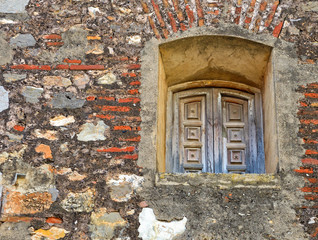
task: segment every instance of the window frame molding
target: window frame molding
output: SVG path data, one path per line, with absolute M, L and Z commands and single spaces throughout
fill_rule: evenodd
M 259 172 L 257 173 L 265 173 L 265 157 L 264 148 L 263 125 L 262 100 L 261 90 L 242 83 L 220 80 L 197 80 L 193 81 L 174 85 L 168 88 L 167 93 L 166 137 L 165 170 L 166 173 L 181 172 L 178 162 L 180 157 L 179 150 L 178 130 L 179 126 L 178 119 L 175 115 L 177 113 L 178 101 L 176 98 L 184 96 L 198 95 L 201 91 L 201 95 L 206 95 L 206 102 L 211 102 L 211 108 L 212 112 L 222 108 L 221 104 L 221 95 L 226 95 L 248 100 L 248 111 L 252 112 L 253 119 L 250 119 L 248 124 L 250 129 L 248 134 L 250 139 L 255 139 L 257 143 L 255 147 L 252 146 L 252 141 L 249 141 L 249 152 L 256 155 L 253 162 L 248 164 Z M 220 124 L 220 116 L 212 116 L 212 113 L 206 113 L 207 122 L 211 121 L 216 127 L 208 128 L 206 134 L 206 138 L 209 145 L 206 150 L 205 156 L 207 157 L 206 163 L 212 167 L 203 166 L 203 172 L 222 173 L 227 173 L 226 167 L 219 151 L 223 150 L 222 141 L 222 127 Z M 199 93 L 193 93 L 189 92 L 193 89 L 198 89 Z M 206 94 L 209 90 L 212 94 Z M 208 163 L 211 158 L 213 162 Z
M 151 187 L 157 184 L 157 180 L 163 179 L 168 176 L 165 172 L 165 143 L 166 139 L 160 136 L 162 128 L 159 126 L 165 126 L 166 120 L 166 114 L 161 111 L 166 108 L 167 97 L 167 90 L 169 86 L 165 85 L 165 72 L 162 61 L 160 50 L 161 46 L 173 42 L 189 38 L 204 37 L 229 37 L 235 39 L 242 39 L 272 48 L 272 52 L 265 75 L 266 82 L 263 87 L 268 89 L 267 93 L 263 92 L 263 98 L 269 95 L 272 103 L 268 104 L 263 101 L 263 110 L 268 112 L 269 107 L 271 109 L 270 114 L 265 114 L 273 119 L 270 128 L 275 129 L 268 136 L 264 135 L 264 141 L 271 142 L 272 146 L 267 145 L 264 153 L 268 152 L 268 148 L 274 150 L 272 156 L 266 156 L 266 176 L 277 173 L 281 170 L 292 169 L 297 168 L 299 164 L 299 154 L 302 150 L 297 131 L 290 132 L 291 128 L 298 129 L 298 121 L 297 116 L 293 116 L 293 112 L 297 113 L 297 107 L 295 103 L 298 99 L 297 94 L 289 95 L 301 80 L 300 76 L 294 74 L 299 71 L 297 54 L 293 43 L 289 43 L 273 37 L 267 33 L 259 34 L 254 34 L 238 26 L 220 22 L 218 28 L 202 27 L 189 29 L 185 32 L 175 34 L 167 39 L 159 39 L 152 38 L 145 43 L 141 58 L 141 85 L 140 89 L 141 107 L 141 140 L 138 147 L 139 153 L 137 164 L 142 167 L 144 176 L 148 181 L 145 182 L 145 187 Z M 243 86 L 241 89 L 248 92 L 253 92 L 253 86 Z M 165 184 L 170 185 L 178 185 L 179 180 L 174 183 L 170 180 Z M 182 178 L 189 179 L 183 174 L 176 174 Z M 268 164 L 268 159 L 273 159 L 273 164 Z M 290 81 L 291 77 L 296 79 L 298 82 Z M 287 115 L 289 118 L 288 124 L 285 123 Z M 267 133 L 266 126 L 263 132 Z M 205 179 L 206 173 L 201 176 Z M 183 179 L 181 184 L 186 184 Z M 265 115 L 264 122 L 267 122 Z M 276 95 L 281 97 L 276 99 Z M 275 105 L 275 109 L 270 107 Z M 215 83 L 219 80 L 213 80 Z M 251 176 L 256 174 L 248 174 Z

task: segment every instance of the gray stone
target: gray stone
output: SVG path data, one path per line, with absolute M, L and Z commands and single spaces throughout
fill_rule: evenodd
M 29 2 L 29 0 L 0 0 L 0 12 L 3 13 L 21 13 L 25 12 L 25 8 L 26 6 Z
M 39 98 L 43 92 L 43 88 L 38 88 L 30 86 L 26 86 L 22 92 L 22 94 L 25 98 L 27 103 L 28 102 L 31 103 L 35 103 L 39 102 Z
M 83 124 L 81 128 L 81 132 L 77 135 L 79 141 L 89 141 L 106 140 L 105 133 L 105 132 L 109 127 L 102 121 L 99 121 L 96 126 L 92 123 L 87 123 Z
M 67 108 L 72 109 L 79 108 L 83 106 L 85 102 L 85 100 L 81 99 L 77 99 L 75 95 L 74 97 L 74 94 L 70 92 L 66 92 L 62 93 L 56 93 L 53 97 L 52 101 L 51 102 L 53 108 Z
M 9 74 L 3 74 L 3 75 L 5 82 L 13 82 L 25 79 L 28 76 L 25 74 L 13 74 L 7 73 Z
M 9 106 L 9 94 L 8 94 L 9 92 L 5 90 L 1 85 L 0 88 L 0 112 L 2 112 L 2 111 L 7 109 Z
M 23 48 L 34 46 L 35 46 L 36 42 L 36 41 L 32 35 L 30 34 L 19 34 L 10 39 L 10 45 L 14 48 L 18 47 Z
M 1 31 L 0 33 L 0 65 L 3 65 L 11 62 L 13 58 L 13 49 L 12 51 L 11 47 L 7 41 L 5 40 L 4 35 Z M 0 5 L 1 7 L 1 2 Z

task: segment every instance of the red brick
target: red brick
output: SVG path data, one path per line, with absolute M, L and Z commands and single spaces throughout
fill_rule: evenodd
M 306 153 L 304 154 L 310 155 L 314 154 L 318 154 L 318 152 L 314 150 L 306 150 Z
M 204 24 L 204 14 L 203 10 L 201 6 L 200 0 L 195 0 L 195 1 L 197 12 L 198 17 L 199 21 L 199 26 L 203 26 Z
M 143 10 L 145 13 L 149 13 L 149 9 L 147 5 L 144 1 L 141 0 L 140 2 L 141 2 Z
M 313 169 L 311 167 L 310 169 L 306 168 L 300 167 L 300 169 L 293 170 L 298 173 L 305 173 L 312 174 L 313 173 Z
M 13 128 L 17 131 L 23 132 L 22 131 L 26 128 L 24 127 L 19 125 L 15 125 Z
M 133 90 L 128 90 L 129 95 L 130 94 L 134 94 L 132 95 L 136 94 L 140 94 L 139 93 L 138 89 L 131 89 Z
M 64 42 L 47 42 L 45 43 L 49 46 L 60 46 L 64 45 Z
M 176 21 L 173 16 L 171 12 L 168 12 L 168 16 L 172 30 L 172 31 L 176 33 L 178 30 Z
M 245 23 L 251 23 L 252 18 L 250 17 L 246 17 L 245 19 Z
M 118 159 L 126 159 L 137 160 L 138 158 L 138 154 L 128 155 L 130 154 L 126 155 L 122 155 L 115 158 Z
M 130 97 L 132 98 L 128 98 L 118 99 L 119 104 L 120 103 L 126 103 L 131 102 L 136 103 L 140 102 L 140 98 L 134 97 Z
M 89 96 L 85 99 L 88 101 L 93 101 L 97 98 L 94 96 Z
M 114 128 L 112 129 L 117 130 L 127 130 L 131 131 L 133 129 L 129 126 L 114 126 Z
M 300 104 L 303 108 L 304 107 L 308 106 L 308 104 L 304 102 L 300 102 Z
M 191 28 L 194 21 L 195 20 L 193 12 L 190 8 L 189 5 L 186 5 L 186 12 L 188 17 L 189 27 Z
M 127 139 L 123 138 L 119 138 L 119 141 L 132 142 L 140 142 L 141 138 L 139 135 L 138 137 L 130 138 L 125 138 Z
M 71 65 L 70 68 L 70 70 L 103 70 L 105 69 L 104 65 Z
M 97 98 L 100 100 L 113 101 L 116 99 L 113 97 L 112 97 L 101 96 Z
M 263 1 L 260 6 L 260 11 L 264 11 L 266 9 L 267 5 L 267 1 Z
M 121 56 L 120 61 L 128 61 L 130 59 L 127 57 L 122 57 Z
M 61 70 L 68 70 L 69 69 L 69 65 L 60 64 L 60 65 L 55 66 L 54 69 Z
M 59 224 L 63 223 L 63 220 L 60 218 L 54 217 L 50 217 L 46 219 L 47 224 L 48 223 L 55 224 Z
M 161 27 L 165 27 L 165 23 L 161 15 L 159 7 L 154 1 L 155 0 L 151 0 L 151 2 L 152 4 L 156 15 L 159 23 Z
M 148 16 L 148 20 L 151 27 L 157 39 L 160 39 L 161 38 L 158 30 L 155 25 L 155 24 L 153 20 L 150 16 Z
M 305 93 L 305 97 L 310 98 L 318 98 L 318 93 Z
M 62 39 L 62 37 L 60 35 L 56 34 L 52 34 L 48 35 L 44 35 L 43 38 L 44 39 L 56 40 L 57 39 Z
M 301 191 L 304 192 L 318 192 L 318 187 L 305 187 L 301 188 Z
M 307 200 L 312 200 L 313 201 L 318 199 L 318 195 L 316 195 L 308 194 L 303 197 Z
M 49 65 L 32 65 L 23 64 L 19 65 L 15 65 L 11 66 L 11 69 L 16 69 L 31 70 L 44 70 L 48 71 L 52 69 L 51 68 Z
M 102 106 L 102 110 L 105 111 L 113 111 L 122 112 L 126 112 L 130 111 L 130 107 L 116 106 Z
M 180 28 L 182 31 L 186 31 L 187 29 L 184 23 L 180 23 Z
M 317 140 L 307 139 L 303 139 L 304 143 L 311 144 L 318 144 L 318 141 Z
M 80 64 L 83 62 L 81 60 L 71 59 L 67 59 L 67 58 L 63 60 L 63 62 L 68 63 L 75 63 Z
M 29 217 L 23 217 L 17 216 L 14 216 L 10 217 L 5 217 L 0 219 L 1 222 L 15 222 L 13 223 L 20 222 L 30 222 L 35 218 Z
M 141 65 L 139 64 L 129 64 L 131 65 L 127 65 L 127 68 L 131 70 L 138 69 L 142 68 L 141 67 Z
M 115 118 L 115 116 L 109 115 L 105 115 L 99 114 L 95 116 L 98 118 L 110 120 Z
M 136 73 L 122 73 L 122 76 L 125 77 L 136 77 L 137 76 Z
M 281 22 L 274 28 L 273 32 L 273 36 L 277 38 L 279 35 L 283 26 L 283 22 Z
M 97 149 L 98 152 L 115 152 L 113 153 L 118 152 L 133 152 L 135 149 L 135 147 L 131 146 L 132 147 L 121 148 L 113 147 L 106 149 Z
M 176 13 L 177 13 L 177 17 L 180 22 L 184 21 L 184 17 L 182 12 L 179 7 L 179 0 L 172 0 L 173 5 Z
M 141 82 L 139 81 L 134 81 L 129 84 L 133 86 L 136 85 L 141 85 Z
M 314 184 L 318 182 L 318 179 L 316 178 L 306 178 L 309 182 Z
M 317 159 L 309 158 L 304 158 L 306 159 L 302 159 L 302 163 L 304 164 L 317 165 L 318 165 L 318 160 Z

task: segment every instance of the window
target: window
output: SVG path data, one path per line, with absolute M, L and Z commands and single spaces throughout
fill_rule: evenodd
M 259 98 L 259 94 L 252 94 L 237 90 L 221 88 L 198 88 L 174 93 L 170 113 L 172 113 L 172 123 L 170 129 L 172 132 L 172 154 L 166 158 L 170 162 L 168 171 L 175 172 L 202 172 L 225 173 L 264 173 L 264 151 L 262 137 L 261 111 L 257 111 L 255 105 L 261 110 L 261 104 L 254 104 L 257 102 L 255 98 Z

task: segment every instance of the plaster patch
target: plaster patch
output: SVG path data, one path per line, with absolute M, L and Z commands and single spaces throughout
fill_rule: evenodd
M 1 112 L 9 108 L 9 91 L 6 91 L 1 85 L 0 88 L 0 112 Z
M 129 200 L 134 192 L 140 190 L 144 181 L 144 178 L 136 175 L 120 175 L 119 174 L 118 179 L 112 179 L 107 182 L 108 185 L 110 185 L 111 190 L 110 194 L 112 199 L 113 200 L 117 202 L 124 202 Z
M 109 127 L 102 121 L 97 121 L 99 122 L 95 125 L 92 123 L 86 123 L 81 126 L 81 132 L 78 134 L 77 135 L 79 141 L 89 141 L 106 140 L 106 138 L 104 134 L 105 132 Z
M 185 224 L 186 226 L 187 219 L 185 216 L 181 221 L 177 221 L 165 222 L 156 220 L 156 218 L 152 209 L 150 208 L 143 208 L 142 212 L 140 213 L 139 218 L 140 225 L 138 229 L 139 235 L 143 240 L 150 240 L 154 239 L 159 240 L 170 240 L 177 236 L 182 234 L 186 229 Z

